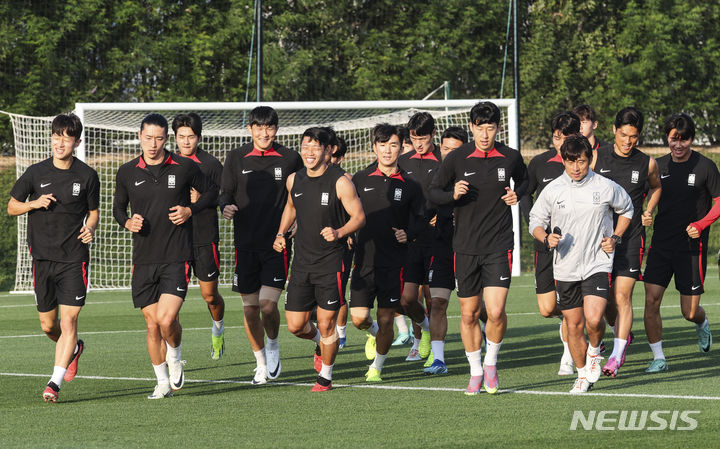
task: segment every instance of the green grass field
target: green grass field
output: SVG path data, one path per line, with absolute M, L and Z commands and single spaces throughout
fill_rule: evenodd
M 369 363 L 364 356 L 364 334 L 348 327 L 348 347 L 340 351 L 334 373 L 334 390 L 326 393 L 310 393 L 316 375 L 312 366 L 312 343 L 297 338 L 281 327 L 280 340 L 283 371 L 279 380 L 257 388 L 249 384 L 255 363 L 242 326 L 240 297 L 223 288 L 226 301 L 226 355 L 219 361 L 210 360 L 209 315 L 197 289 L 192 289 L 180 315 L 184 327 L 183 358 L 187 360 L 185 387 L 172 398 L 156 401 L 145 399 L 156 384 L 145 346 L 144 322 L 140 312 L 132 308 L 129 292 L 90 292 L 80 319 L 80 333 L 87 345 L 76 380 L 62 386 L 60 402 L 46 405 L 40 396 L 52 370 L 54 344 L 41 333 L 32 296 L 0 294 L 0 447 L 308 447 L 412 448 L 425 447 L 714 447 L 720 420 L 719 347 L 706 354 L 699 353 L 694 327 L 681 317 L 678 294 L 669 288 L 662 310 L 665 328 L 664 345 L 670 371 L 655 376 L 643 373 L 651 357 L 642 326 L 643 287 L 639 284 L 634 296 L 636 342 L 631 345 L 627 362 L 616 379 L 603 378 L 583 397 L 568 396 L 574 377 L 556 376 L 562 348 L 558 336 L 558 319 L 543 319 L 537 312 L 532 275 L 526 274 L 513 280 L 508 303 L 508 331 L 498 360 L 501 394 L 467 397 L 463 393 L 470 372 L 459 336 L 459 304 L 451 299 L 446 355 L 450 374 L 432 378 L 422 374 L 422 362 L 404 362 L 409 347 L 392 347 L 380 385 L 365 385 L 363 375 Z M 574 411 L 579 410 L 586 416 L 592 411 L 669 411 L 664 416 L 669 424 L 671 411 L 695 411 L 696 430 L 626 431 L 570 430 Z M 703 302 L 716 333 L 720 332 L 720 288 L 715 267 L 710 267 Z

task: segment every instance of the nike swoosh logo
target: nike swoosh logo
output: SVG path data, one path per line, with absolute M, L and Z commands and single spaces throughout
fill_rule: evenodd
M 660 177 L 661 179 L 665 179 L 669 177 L 670 175 L 668 174 L 666 175 L 661 175 Z
M 279 362 L 276 366 L 275 370 L 268 373 L 270 378 L 271 377 L 273 378 L 277 377 L 279 369 L 280 369 L 280 364 Z
M 549 182 L 555 179 L 553 178 L 543 178 L 542 182 L 545 183 L 545 182 Z
M 216 272 L 217 271 L 213 271 L 213 272 L 208 274 L 208 278 L 209 277 L 213 276 Z
M 78 301 L 84 298 L 84 294 L 83 296 L 77 296 L 76 295 L 75 300 Z
M 181 289 L 180 287 L 177 287 L 176 290 L 181 292 L 185 291 L 185 289 Z
M 411 174 L 414 172 L 412 171 L 408 171 L 405 173 Z
M 611 170 L 600 169 L 600 173 L 607 173 L 611 171 Z
M 691 289 L 691 290 L 695 291 L 693 290 L 696 290 L 700 288 L 700 286 L 692 286 Z
M 597 291 L 605 291 L 608 290 L 603 288 L 597 287 L 596 287 Z
M 327 303 L 328 305 L 333 304 L 338 302 L 338 300 L 335 300 Z
M 364 188 L 365 193 L 366 192 L 374 190 L 376 188 Z
M 253 172 L 253 170 L 244 170 L 243 168 L 242 173 L 243 174 L 247 174 Z
M 41 182 L 40 187 L 42 188 L 46 187 L 52 184 L 53 183 L 42 184 Z
M 395 302 L 399 300 L 399 298 L 390 298 L 390 302 Z
M 464 176 L 470 176 L 476 174 L 476 172 L 464 172 Z
M 428 173 L 433 171 L 433 169 L 428 169 Z
M 295 193 L 294 196 L 295 197 L 297 198 L 298 197 L 304 194 L 302 193 Z
M 509 279 L 509 277 L 505 277 L 501 276 L 500 279 L 501 280 L 505 280 Z
M 639 271 L 639 269 L 629 269 L 630 272 L 635 272 Z
M 274 276 L 273 281 L 275 282 L 279 282 L 285 280 L 282 278 L 275 278 Z
M 135 181 L 134 185 L 137 186 L 138 186 L 146 182 L 145 180 L 141 181 Z
M 561 200 L 563 201 L 557 201 L 556 204 L 559 204 L 557 205 L 564 203 L 565 200 Z

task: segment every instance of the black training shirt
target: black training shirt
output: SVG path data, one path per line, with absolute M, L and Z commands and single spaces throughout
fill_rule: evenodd
M 554 148 L 538 155 L 533 158 L 528 165 L 528 180 L 527 189 L 521 200 L 521 210 L 527 223 L 529 223 L 529 213 L 532 207 L 533 199 L 533 193 L 536 193 L 535 198 L 539 197 L 542 191 L 550 182 L 562 175 L 565 170 L 562 159 Z M 546 251 L 545 244 L 534 239 L 534 249 L 537 251 Z
M 219 242 L 219 229 L 217 207 L 217 202 L 214 202 L 206 208 L 192 215 L 193 237 L 193 246 L 201 246 Z M 198 148 L 195 154 L 187 158 L 192 160 L 198 164 L 201 171 L 207 177 L 218 187 L 221 183 L 221 179 L 223 167 L 219 160 L 204 150 Z M 184 157 L 181 153 L 176 153 L 180 156 Z
M 429 222 L 437 213 L 436 206 L 429 200 L 428 189 L 435 173 L 440 166 L 442 159 L 440 150 L 438 146 L 434 144 L 434 150 L 421 155 L 414 150 L 400 156 L 398 160 L 398 166 L 409 175 L 413 177 L 420 183 L 425 200 L 424 205 L 423 213 L 426 223 L 424 227 L 412 244 L 423 246 L 430 246 L 434 240 L 435 234 L 433 229 Z

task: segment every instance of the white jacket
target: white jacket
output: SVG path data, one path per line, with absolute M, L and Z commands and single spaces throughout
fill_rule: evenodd
M 554 279 L 561 281 L 582 281 L 599 272 L 612 272 L 613 254 L 606 254 L 601 247 L 602 238 L 613 235 L 613 212 L 631 219 L 634 211 L 631 198 L 621 186 L 607 178 L 596 174 L 590 168 L 588 174 L 580 181 L 574 181 L 565 172 L 546 186 L 530 211 L 529 229 L 531 234 L 536 227 L 553 229 L 558 226 L 562 232 L 562 237 L 554 251 L 553 262 Z

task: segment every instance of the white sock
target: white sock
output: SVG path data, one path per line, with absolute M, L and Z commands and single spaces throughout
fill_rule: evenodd
M 169 345 L 169 343 L 167 343 L 167 355 L 168 359 L 175 360 L 181 360 L 181 344 L 174 348 Z
M 585 378 L 586 376 L 586 366 L 581 367 L 583 368 L 577 368 L 578 378 Z
M 156 366 L 153 363 L 153 367 L 157 380 L 158 384 L 169 383 L 169 377 L 167 364 L 168 363 L 164 362 Z
M 336 325 L 336 328 L 339 338 L 346 338 L 346 326 L 342 326 Z
M 659 341 L 655 343 L 650 343 L 649 345 L 653 353 L 654 359 L 655 360 L 661 359 L 665 361 L 665 357 L 662 348 L 662 341 Z
M 54 366 L 53 373 L 52 378 L 51 376 L 50 382 L 56 383 L 55 384 L 59 387 L 60 387 L 63 381 L 66 370 L 67 369 L 60 366 Z
M 614 342 L 613 350 L 610 358 L 614 357 L 619 361 L 627 345 L 627 340 L 620 339 L 615 337 Z
M 374 320 L 370 327 L 366 329 L 366 333 L 367 331 L 371 336 L 375 337 L 377 334 L 379 328 L 377 322 L 374 322 Z
M 418 350 L 419 348 L 420 339 L 416 338 L 413 339 L 413 344 L 411 350 Z
M 470 353 L 466 352 L 466 356 L 470 365 L 470 372 L 471 376 L 479 376 L 483 374 L 482 366 L 482 362 L 481 349 Z
M 398 332 L 402 334 L 409 334 L 409 329 L 404 315 L 399 315 L 394 318 L 394 322 L 397 328 L 398 328 Z
M 564 346 L 563 354 L 561 360 L 561 362 L 565 363 L 568 362 L 572 362 L 572 356 L 569 350 L 569 346 L 567 341 L 563 341 L 563 348 Z
M 322 367 L 320 372 L 319 375 L 324 378 L 330 380 L 332 380 L 332 376 L 333 366 L 335 365 L 327 365 L 324 363 L 322 363 Z
M 588 344 L 587 355 L 592 356 L 596 356 L 600 354 L 600 348 L 598 347 L 594 347 L 590 344 Z
M 444 341 L 442 340 L 432 340 L 431 343 L 432 351 L 434 359 L 437 360 L 444 362 Z
M 498 352 L 502 344 L 502 340 L 498 343 L 493 342 L 488 339 L 485 340 L 487 341 L 486 354 L 484 360 L 484 365 L 489 366 L 495 366 L 497 363 L 497 358 Z
M 702 324 L 696 324 L 696 328 L 698 329 L 702 329 L 707 327 L 708 325 L 708 321 L 707 316 Z
M 319 331 L 319 330 L 316 329 L 316 333 L 314 337 L 313 336 L 312 341 L 316 343 L 317 344 L 319 344 L 321 339 L 321 335 Z
M 224 332 L 224 319 L 222 319 L 218 321 L 213 320 L 212 333 L 213 336 L 218 337 Z
M 264 348 L 258 351 L 253 351 L 256 361 L 258 367 L 262 366 L 266 366 L 265 348 L 264 350 Z
M 277 338 L 273 339 L 269 337 L 267 337 L 267 339 L 266 348 L 270 350 L 277 350 L 279 346 L 278 344 L 278 340 Z
M 371 366 L 381 371 L 382 371 L 385 360 L 386 360 L 387 354 L 383 355 L 377 352 L 374 360 Z
M 415 324 L 417 324 L 421 327 L 422 331 L 429 332 L 429 321 L 427 315 L 422 322 L 418 323 Z

